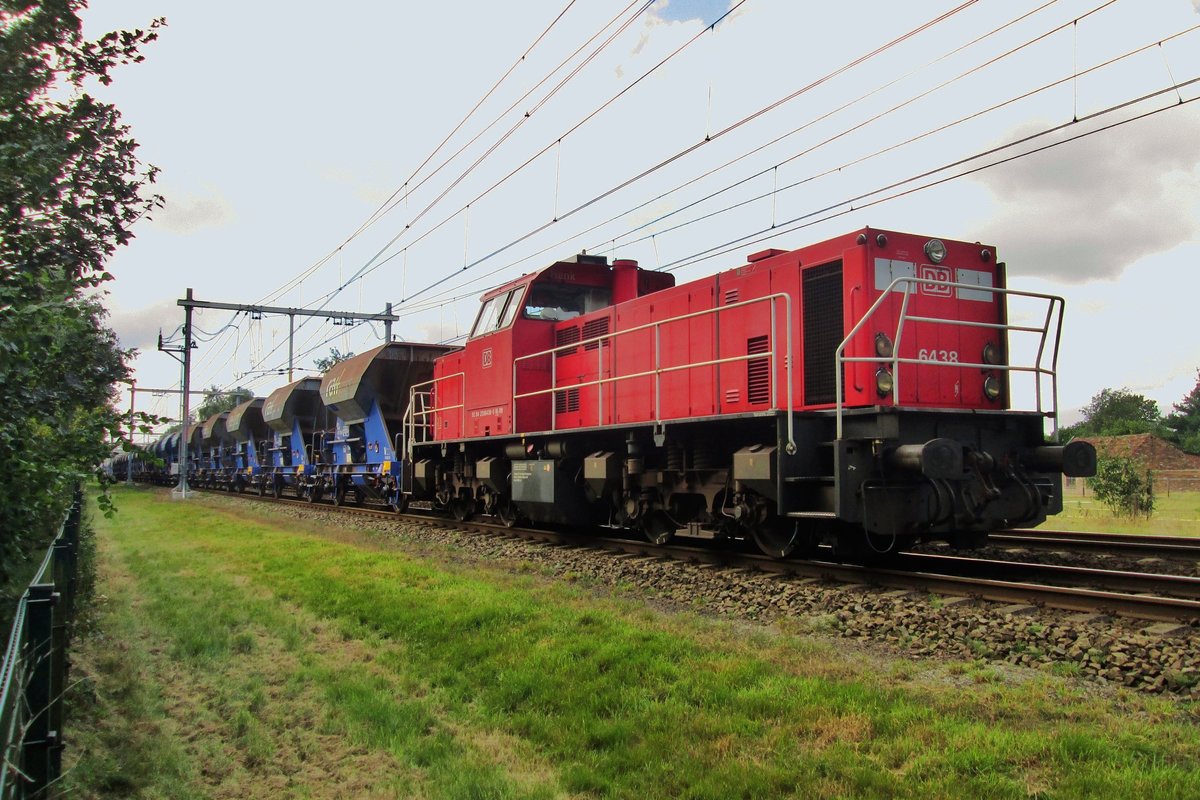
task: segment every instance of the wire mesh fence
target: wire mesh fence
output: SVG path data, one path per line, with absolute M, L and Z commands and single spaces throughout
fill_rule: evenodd
M 3 762 L 0 766 L 0 800 L 45 797 L 61 773 L 62 749 L 63 697 L 67 674 L 66 652 L 75 600 L 82 494 L 78 488 L 59 534 L 52 543 L 34 579 L 19 601 L 0 676 L 0 745 Z

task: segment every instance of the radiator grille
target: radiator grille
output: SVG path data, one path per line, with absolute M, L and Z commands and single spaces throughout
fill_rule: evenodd
M 579 327 L 573 327 L 557 329 L 555 343 L 556 347 L 577 343 L 581 340 L 581 332 Z M 567 348 L 556 352 L 556 357 L 562 357 L 573 354 L 577 352 L 577 348 Z
M 555 392 L 555 412 L 559 414 L 565 413 L 578 412 L 580 403 L 579 398 L 579 388 L 575 388 Z
M 760 404 L 770 402 L 770 367 L 768 357 L 747 360 L 747 402 L 753 404 Z M 764 335 L 747 339 L 747 354 L 751 355 L 769 352 L 769 337 Z
M 804 389 L 807 405 L 832 403 L 836 400 L 835 357 L 836 350 L 844 336 L 842 292 L 842 263 L 840 261 L 805 270 L 803 276 Z
M 587 321 L 583 326 L 582 331 L 582 338 L 585 340 L 604 335 L 609 333 L 609 321 L 607 317 Z M 584 345 L 584 349 L 589 351 L 596 350 L 601 344 L 608 346 L 608 340 L 603 340 L 599 342 L 591 342 Z

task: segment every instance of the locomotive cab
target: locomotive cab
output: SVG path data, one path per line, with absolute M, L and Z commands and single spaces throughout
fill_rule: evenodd
M 434 415 L 433 426 L 436 439 L 490 437 L 549 430 L 555 427 L 554 406 L 579 405 L 568 390 L 554 391 L 559 364 L 575 350 L 546 351 L 609 333 L 613 305 L 675 285 L 673 275 L 642 270 L 633 261 L 619 261 L 610 267 L 605 257 L 581 254 L 483 294 L 479 312 L 463 349 L 438 361 L 435 368 L 431 404 L 446 411 Z M 583 344 L 590 352 L 600 345 L 591 340 Z

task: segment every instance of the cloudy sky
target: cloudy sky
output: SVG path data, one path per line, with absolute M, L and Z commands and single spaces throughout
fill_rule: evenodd
M 98 95 L 117 104 L 141 145 L 142 159 L 162 169 L 159 189 L 168 203 L 113 260 L 108 304 L 123 344 L 141 349 L 135 366 L 140 386 L 177 386 L 179 365 L 155 345 L 183 322 L 176 302 L 190 286 L 198 299 L 373 312 L 395 303 L 400 338 L 436 342 L 467 332 L 482 290 L 585 248 L 674 270 L 680 282 L 730 267 L 765 245 L 790 249 L 868 225 L 993 244 L 1009 266 L 1010 286 L 1063 295 L 1068 303 L 1059 382 L 1063 408 L 1081 407 L 1099 388 L 1126 386 L 1156 399 L 1165 412 L 1193 386 L 1200 363 L 1200 338 L 1192 333 L 1200 265 L 1200 102 L 1200 0 L 867 0 L 837 4 L 790 0 L 642 0 L 421 3 L 356 0 L 337 7 L 307 2 L 127 0 L 94 4 L 85 19 L 89 36 L 168 18 L 160 39 Z M 194 385 L 248 385 L 263 395 L 285 380 L 275 371 L 287 364 L 286 319 L 198 312 Z M 360 351 L 373 345 L 382 330 L 311 322 L 297 326 L 297 369 L 307 369 L 331 348 Z M 139 409 L 178 414 L 176 398 L 139 396 Z

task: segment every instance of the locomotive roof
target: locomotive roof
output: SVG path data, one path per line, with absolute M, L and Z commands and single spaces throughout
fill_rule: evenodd
M 524 274 L 506 283 L 485 292 L 480 298 L 481 303 L 506 293 L 514 287 L 534 282 L 539 279 L 561 282 L 569 275 L 570 282 L 586 285 L 601 285 L 607 281 L 610 270 L 607 257 L 581 253 L 553 263 L 539 271 Z

